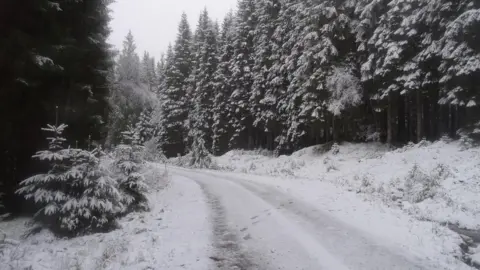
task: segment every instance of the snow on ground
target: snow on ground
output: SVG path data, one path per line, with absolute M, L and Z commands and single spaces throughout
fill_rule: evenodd
M 459 236 L 446 228 L 431 222 L 419 221 L 397 209 L 390 208 L 379 202 L 364 200 L 356 194 L 344 190 L 329 183 L 299 178 L 293 181 L 279 177 L 260 176 L 212 171 L 187 170 L 185 174 L 190 178 L 199 180 L 220 197 L 224 205 L 231 224 L 237 226 L 237 233 L 246 235 L 243 239 L 248 239 L 242 245 L 246 246 L 250 252 L 256 255 L 253 259 L 275 267 L 254 269 L 279 269 L 303 269 L 452 269 L 472 269 L 454 256 L 461 256 L 459 245 L 461 241 Z
M 282 177 L 260 176 L 254 176 L 250 174 L 208 171 L 207 172 L 226 179 L 235 179 L 239 182 L 247 181 L 274 187 L 282 192 L 307 203 L 335 218 L 360 230 L 382 246 L 401 254 L 406 252 L 423 261 L 426 269 L 472 269 L 458 259 L 462 254 L 459 246 L 462 242 L 460 236 L 447 228 L 432 222 L 420 221 L 406 214 L 402 210 L 389 207 L 379 201 L 364 199 L 357 194 L 346 190 L 331 183 L 302 178 L 291 179 Z M 346 251 L 351 243 L 347 241 L 344 243 Z M 287 207 L 289 202 L 285 201 L 281 207 Z
M 434 260 L 442 257 L 445 265 L 455 265 L 462 254 L 459 245 L 463 243 L 459 236 L 443 225 L 453 224 L 461 228 L 480 230 L 480 148 L 465 149 L 461 143 L 445 140 L 432 143 L 424 141 L 416 145 L 411 144 L 393 151 L 380 144 L 344 144 L 329 150 L 324 146 L 316 146 L 303 149 L 288 156 L 273 157 L 268 151 L 232 151 L 214 160 L 219 169 L 244 174 L 241 179 L 253 179 L 282 189 L 331 212 L 349 222 L 380 237 L 401 245 L 415 253 Z M 478 253 L 471 258 L 474 262 L 480 259 Z M 252 173 L 259 176 L 275 176 L 275 180 L 271 177 L 252 177 Z M 359 195 L 364 201 L 358 202 Z M 386 217 L 381 213 L 389 213 Z
M 365 198 L 382 201 L 388 205 L 400 208 L 404 211 L 420 220 L 428 220 L 459 225 L 459 227 L 473 229 L 480 229 L 480 153 L 480 148 L 464 150 L 458 142 L 439 141 L 434 143 L 423 142 L 416 145 L 411 145 L 392 151 L 379 144 L 346 144 L 339 146 L 337 155 L 333 151 L 323 152 L 321 146 L 307 148 L 297 152 L 290 156 L 281 156 L 277 158 L 263 154 L 257 151 L 232 151 L 221 157 L 215 158 L 217 165 L 224 170 L 261 175 L 282 176 L 288 178 L 302 178 L 308 180 L 332 183 L 347 190 L 363 194 Z
M 120 220 L 121 229 L 105 234 L 98 234 L 70 239 L 59 239 L 45 230 L 38 234 L 23 240 L 21 236 L 26 230 L 25 222 L 29 219 L 17 219 L 6 222 L 0 222 L 0 229 L 6 232 L 9 238 L 21 241 L 19 245 L 6 248 L 0 255 L 0 269 L 30 269 L 34 270 L 59 269 L 85 269 L 194 269 L 209 269 L 208 251 L 210 226 L 206 219 L 208 209 L 200 189 L 191 182 L 169 181 L 169 177 L 165 174 L 163 165 L 150 164 L 144 173 L 154 189 L 149 195 L 151 211 L 143 213 L 132 213 Z
M 473 255 L 471 256 L 472 262 L 476 264 L 476 265 L 480 265 L 480 247 L 478 247 L 474 250 L 473 251 Z

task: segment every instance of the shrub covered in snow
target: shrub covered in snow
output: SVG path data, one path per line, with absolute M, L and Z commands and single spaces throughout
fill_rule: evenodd
M 189 166 L 195 168 L 210 168 L 212 165 L 212 159 L 210 154 L 205 146 L 205 143 L 202 137 L 197 136 L 196 138 L 195 136 L 192 146 L 191 157 Z
M 429 198 L 433 198 L 436 193 L 438 187 L 440 186 L 439 179 L 433 175 L 430 175 L 426 173 L 420 168 L 418 164 L 415 164 L 411 170 L 410 170 L 405 179 L 405 197 L 409 202 L 416 203 L 421 202 Z
M 99 159 L 94 155 L 97 153 L 78 149 L 63 149 L 63 144 L 66 140 L 61 136 L 67 125 L 56 126 L 50 125 L 44 131 L 51 132 L 52 136 L 47 138 L 49 142 L 49 149 L 37 152 L 33 157 L 39 160 L 48 162 L 50 168 L 46 173 L 35 175 L 21 182 L 21 188 L 17 190 L 17 194 L 23 195 L 26 199 L 34 201 L 40 208 L 34 216 L 32 223 L 45 227 L 57 234 L 67 236 L 74 236 L 94 232 L 103 232 L 116 228 L 116 215 L 122 207 L 120 200 L 120 194 L 113 179 L 109 177 L 107 171 L 99 166 Z
M 148 189 L 143 176 L 140 172 L 144 165 L 144 161 L 143 157 L 144 147 L 139 145 L 135 133 L 125 132 L 124 135 L 124 141 L 131 143 L 129 144 L 124 144 L 117 146 L 114 153 L 115 159 L 115 167 L 119 177 L 118 181 L 122 195 L 122 202 L 126 207 L 124 211 L 126 212 L 135 211 L 145 211 L 149 209 L 146 194 Z

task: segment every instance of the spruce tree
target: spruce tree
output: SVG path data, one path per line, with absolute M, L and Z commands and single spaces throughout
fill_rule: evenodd
M 17 194 L 21 194 L 28 200 L 33 200 L 40 208 L 33 218 L 33 223 L 47 228 L 60 235 L 67 236 L 74 236 L 88 233 L 108 231 L 116 227 L 116 216 L 121 210 L 123 206 L 120 202 L 120 194 L 116 187 L 116 182 L 108 176 L 107 171 L 99 166 L 99 161 L 94 152 L 77 149 L 63 148 L 65 141 L 62 134 L 67 126 L 63 124 L 57 126 L 49 125 L 42 130 L 53 134 L 47 138 L 49 142 L 48 150 L 39 151 L 33 157 L 38 160 L 49 162 L 50 168 L 47 173 L 35 175 L 21 182 L 21 188 L 17 190 Z
M 230 62 L 230 68 L 232 71 L 231 81 L 232 91 L 229 101 L 228 113 L 229 123 L 232 129 L 232 135 L 229 143 L 231 148 L 253 148 L 253 118 L 249 102 L 250 97 L 250 93 L 253 83 L 254 47 L 254 32 L 256 27 L 257 21 L 255 10 L 255 1 L 251 0 L 239 0 L 235 26 L 235 34 L 233 42 L 234 50 L 234 56 Z
M 195 53 L 195 74 L 191 76 L 193 78 L 194 86 L 192 97 L 194 109 L 190 111 L 190 115 L 189 119 L 190 125 L 190 130 L 189 135 L 193 140 L 195 136 L 201 136 L 206 148 L 211 150 L 212 142 L 212 138 L 213 134 L 211 130 L 213 119 L 214 85 L 214 74 L 217 68 L 218 63 L 217 54 L 217 31 L 214 24 L 209 18 L 207 10 L 204 10 L 200 17 L 195 36 L 194 48 L 196 49 Z
M 266 108 L 264 115 L 269 123 L 275 123 L 274 119 L 278 119 L 279 125 L 275 135 L 275 143 L 278 145 L 274 148 L 277 154 L 291 150 L 291 144 L 288 139 L 287 128 L 291 120 L 290 115 L 291 115 L 288 103 L 290 93 L 287 92 L 296 64 L 291 55 L 296 39 L 296 23 L 294 19 L 297 9 L 296 1 L 285 1 L 281 6 L 279 13 L 277 26 L 272 36 L 271 45 L 272 43 L 272 53 L 271 58 L 273 62 L 267 77 L 268 87 L 263 102 Z
M 228 111 L 229 101 L 232 91 L 231 77 L 232 73 L 229 66 L 234 56 L 234 49 L 233 44 L 235 27 L 233 13 L 231 12 L 226 15 L 223 24 L 221 34 L 219 38 L 219 48 L 218 52 L 219 56 L 219 61 L 218 66 L 214 74 L 213 84 L 214 98 L 212 111 L 213 115 L 213 126 L 212 130 L 213 134 L 212 143 L 212 153 L 219 154 L 226 152 L 228 148 L 229 138 L 232 131 L 228 122 Z
M 118 181 L 122 195 L 122 202 L 125 206 L 123 214 L 133 211 L 147 211 L 149 208 L 146 193 L 148 191 L 148 187 L 143 176 L 140 172 L 144 165 L 143 154 L 144 148 L 141 144 L 140 134 L 138 130 L 132 127 L 131 127 L 123 133 L 123 141 L 124 143 L 116 147 L 114 155 L 115 155 L 115 167 L 120 177 Z
M 118 61 L 118 66 L 117 70 L 118 76 L 120 81 L 124 81 L 139 82 L 140 80 L 140 70 L 138 54 L 136 52 L 136 46 L 133 35 L 130 30 L 123 43 L 123 48 Z
M 267 136 L 267 148 L 274 150 L 274 140 L 279 128 L 276 109 L 277 101 L 277 97 L 273 89 L 269 84 L 269 75 L 276 56 L 274 51 L 275 45 L 272 41 L 273 36 L 279 22 L 278 20 L 280 11 L 282 7 L 280 0 L 263 0 L 257 2 L 256 11 L 256 16 L 259 20 L 255 30 L 254 47 L 255 60 L 253 69 L 254 75 L 254 79 L 250 96 L 250 106 L 252 115 L 254 119 L 253 125 L 257 128 L 257 131 L 262 137 Z M 256 145 L 259 146 L 260 142 L 256 141 Z
M 113 64 L 112 47 L 106 42 L 110 32 L 108 24 L 110 18 L 108 8 L 109 0 L 75 1 L 40 0 L 26 2 L 22 1 L 1 1 L 0 8 L 3 14 L 0 19 L 1 42 L 0 55 L 0 72 L 2 76 L 0 87 L 4 95 L 0 109 L 0 119 L 5 126 L 0 137 L 0 161 L 2 165 L 0 182 L 5 184 L 1 189 L 6 193 L 5 204 L 9 211 L 16 212 L 21 211 L 12 195 L 18 183 L 39 169 L 37 164 L 31 162 L 29 157 L 45 143 L 42 134 L 38 132 L 45 122 L 50 122 L 55 104 L 60 106 L 59 114 L 69 126 L 66 135 L 79 142 L 81 147 L 90 134 L 94 140 L 102 140 L 105 136 L 108 88 L 107 75 Z
M 179 26 L 177 38 L 173 50 L 168 50 L 167 55 L 165 73 L 166 90 L 165 91 L 163 107 L 163 115 L 165 118 L 165 124 L 167 131 L 164 135 L 164 149 L 167 156 L 175 156 L 178 154 L 184 154 L 186 150 L 185 142 L 187 131 L 185 127 L 187 120 L 191 102 L 188 98 L 187 91 L 187 83 L 191 72 L 192 64 L 192 55 L 191 50 L 192 36 L 186 14 L 183 14 Z
M 152 124 L 151 111 L 147 110 L 144 110 L 140 115 L 135 125 L 135 133 L 138 134 L 138 139 L 137 144 L 142 145 L 146 142 L 150 140 L 154 137 L 156 133 L 156 129 Z
M 204 142 L 202 136 L 194 134 L 193 138 L 192 149 L 191 154 L 190 167 L 197 168 L 210 168 L 212 164 L 212 160 L 209 152 L 206 147 Z

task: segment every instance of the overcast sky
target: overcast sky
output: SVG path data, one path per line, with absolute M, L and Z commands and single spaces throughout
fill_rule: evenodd
M 162 51 L 164 52 L 168 46 L 169 42 L 174 42 L 176 36 L 178 24 L 183 10 L 187 13 L 193 31 L 196 26 L 200 12 L 206 7 L 213 19 L 218 19 L 220 24 L 225 14 L 231 9 L 235 9 L 237 0 L 116 0 L 116 2 L 110 6 L 112 13 L 111 27 L 113 31 L 110 37 L 109 41 L 121 50 L 123 40 L 127 33 L 131 29 L 136 41 L 137 47 L 137 52 L 142 56 L 145 49 L 158 60 Z

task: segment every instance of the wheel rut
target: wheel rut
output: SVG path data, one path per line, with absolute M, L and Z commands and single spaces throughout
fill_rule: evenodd
M 239 238 L 234 229 L 230 227 L 227 221 L 226 211 L 221 203 L 220 198 L 210 191 L 206 185 L 200 181 L 196 181 L 204 193 L 211 208 L 211 217 L 213 228 L 213 235 L 214 237 L 213 242 L 215 250 L 210 258 L 216 265 L 217 269 L 234 270 L 245 270 L 262 269 L 255 265 L 247 253 L 243 250 L 239 241 Z

